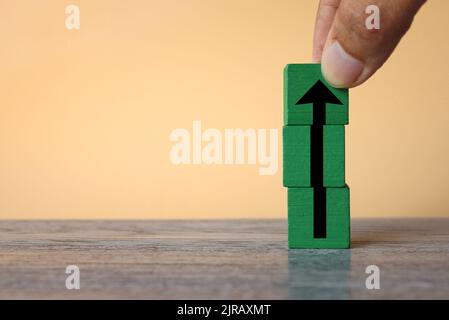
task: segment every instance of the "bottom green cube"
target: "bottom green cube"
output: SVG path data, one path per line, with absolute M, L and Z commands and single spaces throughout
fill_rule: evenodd
M 335 248 L 349 248 L 350 244 L 350 208 L 349 204 L 350 200 L 349 190 L 348 186 L 336 188 L 325 188 L 326 198 L 326 238 L 314 238 L 314 188 L 288 188 L 288 244 L 290 249 L 297 248 L 326 248 L 330 249 Z

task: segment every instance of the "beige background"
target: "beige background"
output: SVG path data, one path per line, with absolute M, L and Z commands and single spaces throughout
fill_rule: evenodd
M 286 63 L 310 61 L 314 20 L 317 2 L 305 0 L 264 1 L 234 0 L 131 0 L 50 1 L 0 0 L 0 218 L 245 218 L 264 217 L 277 218 L 286 216 L 286 192 L 281 183 L 281 168 L 276 176 L 259 176 L 257 166 L 173 166 L 169 161 L 169 132 L 178 127 L 190 128 L 194 119 L 200 119 L 206 128 L 282 128 L 282 69 Z M 351 90 L 350 109 L 350 124 L 347 128 L 347 180 L 352 190 L 352 216 L 449 216 L 449 113 L 448 62 L 449 0 L 431 0 L 419 13 L 411 30 L 385 67 L 362 87 Z M 65 5 L 79 2 L 81 9 L 81 31 L 68 31 L 65 27 Z

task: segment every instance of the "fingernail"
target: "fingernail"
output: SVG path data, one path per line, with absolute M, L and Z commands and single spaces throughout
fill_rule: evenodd
M 324 50 L 321 61 L 322 65 L 322 72 L 324 77 L 332 86 L 342 88 L 347 88 L 352 86 L 361 74 L 364 68 L 364 64 L 360 61 L 349 54 L 345 51 L 338 41 L 334 41 L 329 47 Z

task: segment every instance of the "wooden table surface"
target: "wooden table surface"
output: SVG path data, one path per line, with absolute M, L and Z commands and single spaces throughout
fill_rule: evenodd
M 211 299 L 313 299 L 320 298 L 343 299 L 405 299 L 449 299 L 449 219 L 352 219 L 352 248 L 348 250 L 287 250 L 286 220 L 164 221 L 0 221 L 0 299 L 82 299 Z M 66 290 L 65 267 L 74 264 L 80 268 L 81 290 Z M 367 290 L 365 268 L 369 265 L 377 265 L 380 269 L 380 290 Z

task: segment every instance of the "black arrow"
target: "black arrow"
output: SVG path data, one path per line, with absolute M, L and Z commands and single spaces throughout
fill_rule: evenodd
M 326 123 L 326 103 L 342 105 L 343 104 L 327 87 L 322 81 L 318 80 L 298 101 L 295 105 L 299 105 L 313 103 L 313 122 L 311 128 L 311 163 L 311 185 L 314 189 L 314 238 L 326 238 L 326 190 L 323 185 L 323 166 L 324 162 L 323 145 L 323 127 Z

